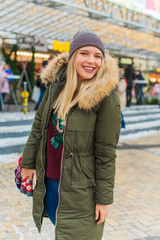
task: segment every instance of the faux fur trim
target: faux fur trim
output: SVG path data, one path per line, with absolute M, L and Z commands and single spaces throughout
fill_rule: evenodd
M 42 84 L 43 82 L 46 86 L 47 85 L 55 81 L 60 81 L 57 78 L 57 74 L 63 65 L 68 63 L 68 55 L 67 53 L 64 53 L 57 55 L 47 66 L 42 72 L 41 74 L 41 78 Z
M 108 53 L 105 59 L 104 74 L 102 78 L 100 79 L 96 79 L 92 86 L 89 87 L 83 96 L 81 96 L 78 104 L 80 109 L 89 110 L 95 106 L 105 98 L 105 97 L 110 95 L 111 93 L 116 87 L 119 82 L 119 69 L 116 60 L 112 58 Z M 59 81 L 57 78 L 57 74 L 61 67 L 68 62 L 68 54 L 64 53 L 62 53 L 53 59 L 49 65 L 43 71 L 41 75 L 42 82 L 46 84 L 47 84 L 51 83 L 55 81 Z

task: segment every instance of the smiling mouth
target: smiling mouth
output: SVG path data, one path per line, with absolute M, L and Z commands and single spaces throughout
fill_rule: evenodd
M 91 73 L 95 70 L 94 69 L 93 67 L 83 67 L 86 72 Z

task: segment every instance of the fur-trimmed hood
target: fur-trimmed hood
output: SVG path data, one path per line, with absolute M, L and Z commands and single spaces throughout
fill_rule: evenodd
M 108 53 L 105 59 L 104 74 L 102 78 L 100 79 L 96 79 L 96 80 L 91 87 L 89 87 L 87 91 L 80 98 L 78 105 L 80 109 L 89 110 L 100 102 L 114 90 L 119 82 L 119 69 L 116 60 L 112 58 Z M 41 74 L 42 83 L 44 83 L 47 85 L 54 82 L 61 81 L 61 79 L 58 79 L 57 74 L 62 67 L 68 63 L 68 54 L 66 53 L 62 53 L 55 57 L 43 71 Z

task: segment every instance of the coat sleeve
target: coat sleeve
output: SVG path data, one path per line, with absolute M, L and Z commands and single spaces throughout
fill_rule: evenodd
M 118 95 L 113 91 L 110 96 L 103 101 L 98 113 L 95 132 L 95 153 L 96 175 L 96 185 L 95 198 L 95 202 L 99 204 L 106 205 L 113 203 L 113 191 L 114 187 L 115 169 L 116 148 L 118 141 L 120 132 L 121 124 L 121 120 L 120 103 Z
M 41 125 L 41 118 L 48 96 L 49 87 L 48 87 L 45 92 L 44 96 L 38 109 L 36 113 L 35 118 L 33 123 L 31 132 L 28 139 L 24 149 L 21 162 L 21 166 L 22 168 L 31 169 L 36 169 L 36 159 L 37 147 L 39 142 L 39 138 L 40 138 L 42 134 Z

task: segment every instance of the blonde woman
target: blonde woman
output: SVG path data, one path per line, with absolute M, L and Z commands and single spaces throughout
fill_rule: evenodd
M 63 53 L 55 58 L 42 73 L 42 81 L 46 84 L 47 89 L 43 99 L 37 111 L 30 136 L 25 147 L 21 163 L 23 178 L 24 179 L 28 176 L 31 181 L 34 174 L 37 178 L 37 184 L 33 192 L 33 215 L 36 225 L 40 232 L 43 216 L 47 215 L 55 226 L 55 240 L 99 240 L 102 238 L 104 223 L 108 215 L 109 206 L 113 201 L 113 194 L 115 171 L 116 146 L 118 141 L 121 124 L 120 102 L 115 90 L 118 83 L 118 68 L 116 62 L 108 54 L 105 58 L 105 48 L 100 38 L 93 32 L 84 30 L 77 33 L 71 43 L 69 55 Z

